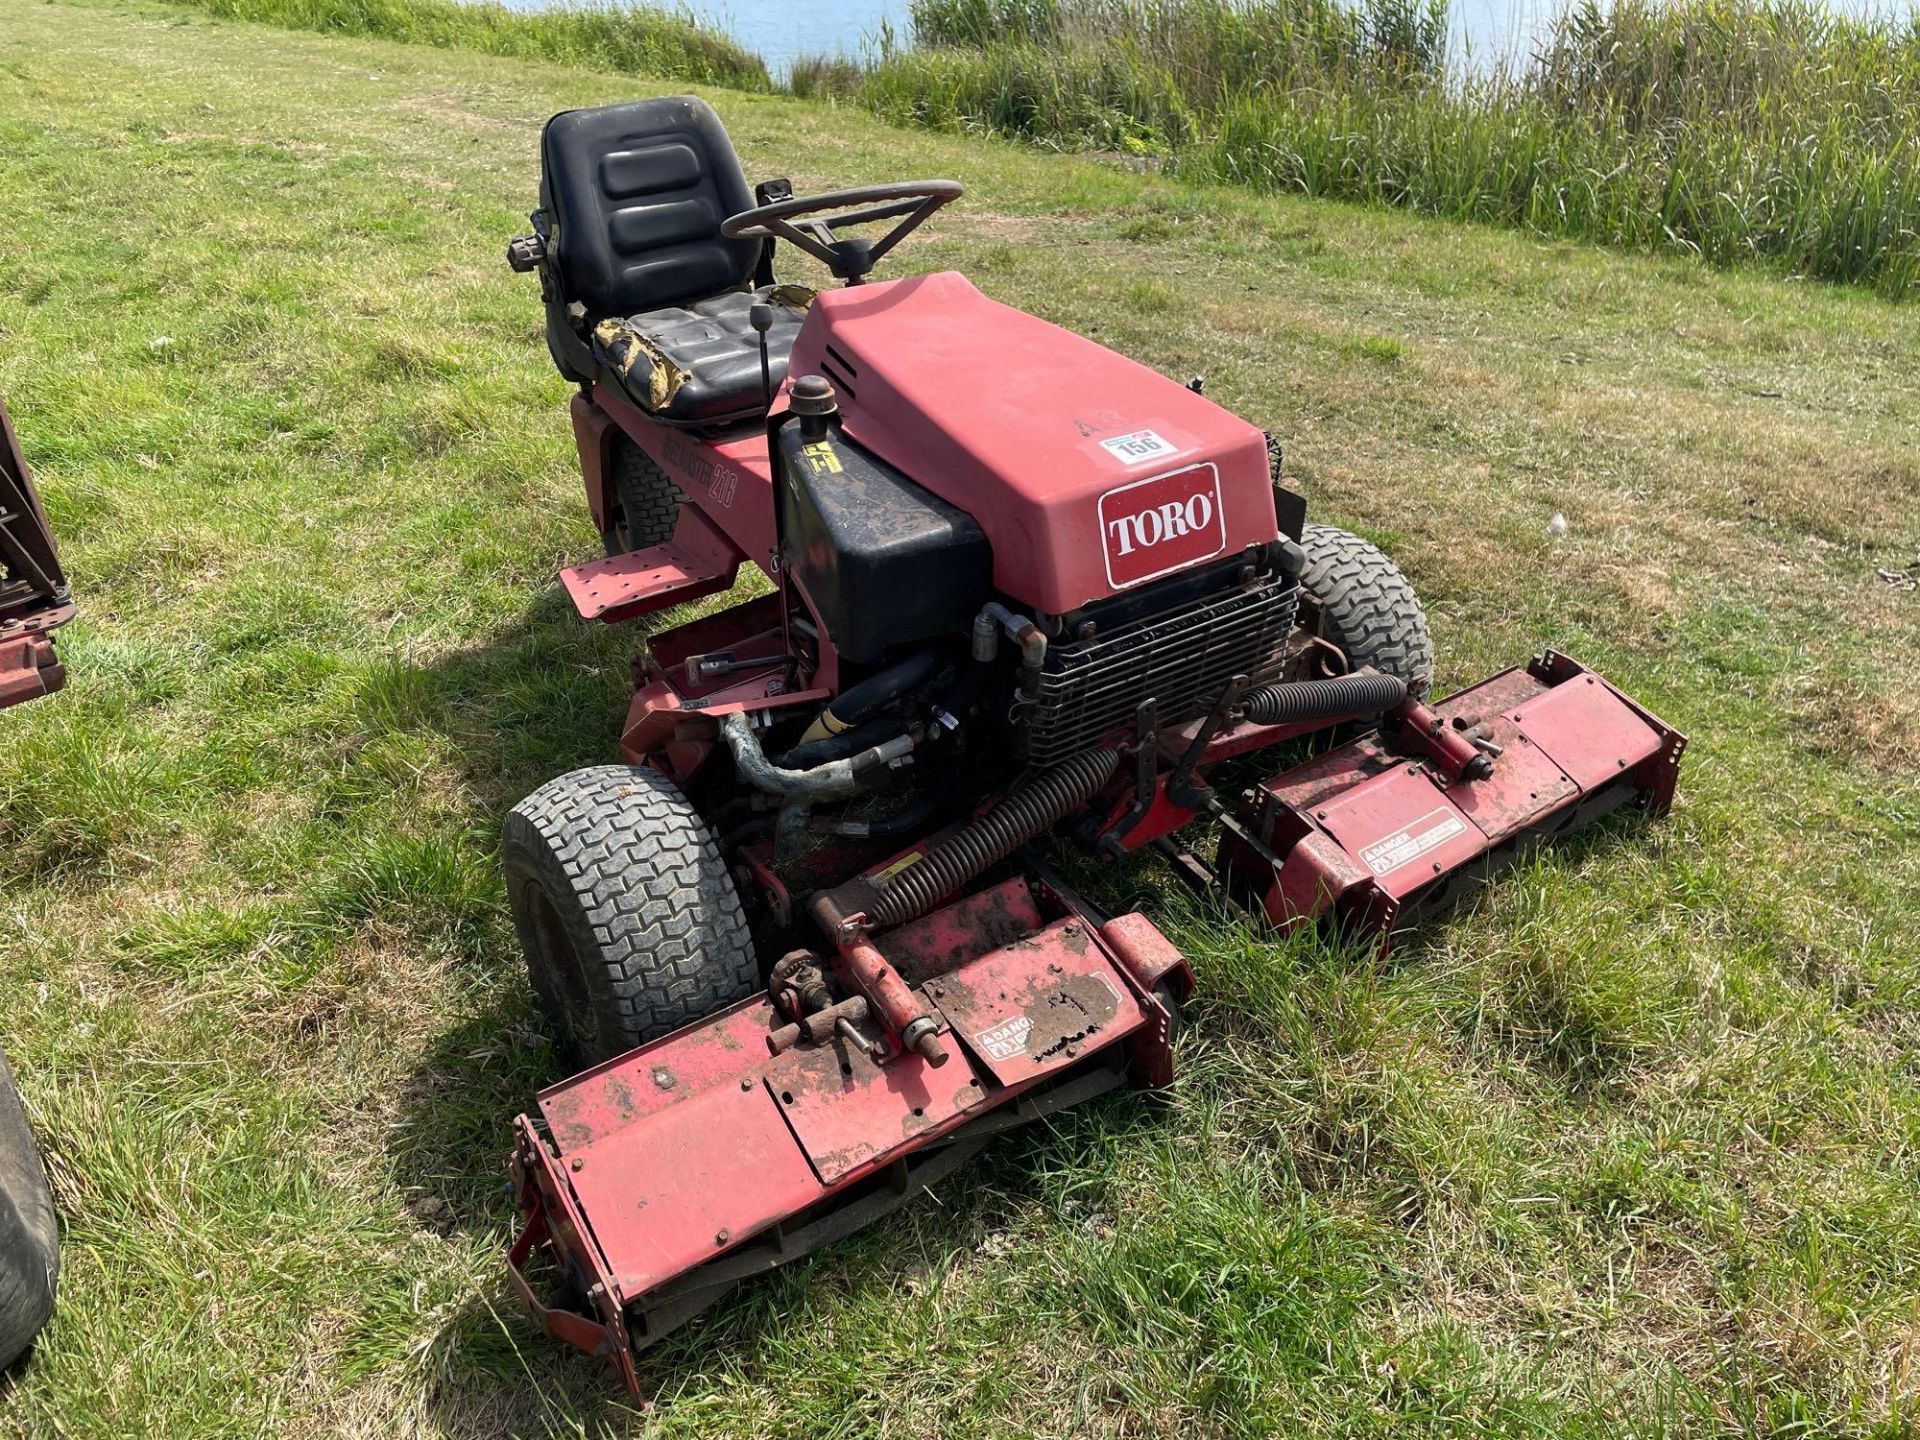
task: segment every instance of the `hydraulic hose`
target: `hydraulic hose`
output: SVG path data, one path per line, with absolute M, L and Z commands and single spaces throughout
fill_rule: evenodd
M 853 756 L 806 769 L 787 769 L 774 765 L 765 755 L 758 739 L 741 713 L 735 712 L 724 717 L 720 728 L 742 776 L 752 785 L 768 793 L 812 801 L 845 798 L 856 794 L 867 785 L 865 773 L 909 752 L 915 742 L 906 734 Z
M 944 658 L 939 650 L 930 648 L 919 652 L 848 688 L 823 709 L 801 737 L 801 744 L 806 745 L 840 733 L 874 715 L 881 707 L 929 679 Z
M 1258 724 L 1292 723 L 1349 716 L 1378 714 L 1393 709 L 1407 697 L 1407 682 L 1397 677 L 1370 670 L 1329 678 L 1269 684 L 1242 695 L 1240 703 L 1246 719 Z
M 887 929 L 919 917 L 964 884 L 1090 800 L 1114 773 L 1119 757 L 1112 749 L 1091 749 L 1071 757 L 1011 791 L 1002 801 L 952 837 L 926 851 L 920 860 L 896 874 L 867 913 L 873 930 Z
M 937 796 L 927 795 L 894 814 L 867 818 L 848 819 L 844 818 L 810 817 L 806 828 L 813 833 L 860 838 L 884 838 L 909 833 L 931 818 L 937 808 Z
M 849 758 L 863 750 L 880 745 L 905 732 L 907 726 L 904 720 L 883 717 L 819 739 L 797 744 L 778 761 L 785 768 L 808 769 L 833 760 Z

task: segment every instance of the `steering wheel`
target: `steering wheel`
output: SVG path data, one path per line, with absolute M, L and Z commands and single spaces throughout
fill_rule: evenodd
M 959 182 L 935 179 L 866 186 L 777 201 L 729 217 L 721 226 L 721 234 L 730 239 L 783 239 L 827 265 L 834 276 L 851 284 L 860 284 L 880 258 L 936 211 L 961 195 L 963 188 Z M 840 228 L 905 217 L 877 241 L 836 235 Z

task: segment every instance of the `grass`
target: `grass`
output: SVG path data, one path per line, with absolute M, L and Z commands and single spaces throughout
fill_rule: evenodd
M 1701 255 L 1720 264 L 1758 261 L 1797 274 L 1870 285 L 1897 297 L 1920 289 L 1920 145 L 1910 120 L 1920 105 L 1920 15 L 1850 18 L 1806 0 L 1574 0 L 1532 53 L 1481 68 L 1448 47 L 1444 0 L 915 0 L 912 42 L 886 34 L 866 69 L 834 61 L 796 67 L 796 91 L 845 97 L 897 122 L 1026 138 L 1053 147 L 1100 149 L 1157 158 L 1186 178 L 1386 205 L 1582 240 Z
M 625 73 L 751 90 L 766 90 L 771 82 L 763 60 L 687 9 L 618 0 L 562 0 L 535 10 L 512 8 L 495 0 L 177 0 L 181 4 L 226 19 L 250 21 L 324 33 L 363 36 L 519 58 L 534 58 Z
M 1920 141 L 1909 122 L 1920 106 L 1920 12 L 1852 19 L 1809 0 L 1572 0 L 1533 53 L 1482 69 L 1448 47 L 1447 0 L 915 0 L 910 39 L 882 24 L 872 59 L 801 57 L 781 82 L 796 97 L 854 102 L 895 123 L 1031 139 L 1052 148 L 1094 149 L 1166 166 L 1184 178 L 1397 207 L 1587 241 L 1699 255 L 1721 265 L 1757 261 L 1788 273 L 1868 285 L 1897 298 L 1920 290 Z M 587 0 L 526 11 L 489 0 L 175 0 L 218 17 L 432 45 L 757 91 L 773 87 L 765 63 L 690 10 Z
M 543 778 L 611 754 L 634 636 L 573 619 L 550 575 L 594 551 L 532 288 L 499 260 L 533 198 L 537 126 L 551 111 L 670 87 L 532 62 L 221 23 L 152 7 L 0 1 L 0 379 L 58 526 L 84 614 L 65 639 L 70 689 L 0 720 L 0 981 L 14 999 L 0 1025 L 51 1159 L 67 1255 L 60 1314 L 0 1411 L 0 1434 L 42 1436 L 1192 1435 L 1899 1436 L 1914 1431 L 1920 1257 L 1919 703 L 1916 594 L 1880 580 L 1920 561 L 1912 376 L 1920 313 L 1868 293 L 1122 170 L 755 94 L 713 92 L 754 177 L 789 174 L 801 191 L 931 172 L 969 186 L 888 268 L 963 267 L 988 291 L 1118 347 L 1276 431 L 1317 515 L 1386 543 L 1429 601 L 1445 683 L 1461 684 L 1551 641 L 1598 666 L 1693 736 L 1680 807 L 1666 825 L 1612 825 L 1511 874 L 1466 911 L 1404 937 L 1391 963 L 1252 933 L 1179 899 L 1151 865 L 1095 873 L 1104 902 L 1149 904 L 1191 955 L 1201 982 L 1170 1107 L 1116 1098 L 1004 1143 L 936 1195 L 744 1296 L 644 1362 L 657 1404 L 636 1416 L 604 1376 L 530 1332 L 501 1282 L 506 1124 L 558 1067 L 529 1005 L 493 853 L 501 813 Z

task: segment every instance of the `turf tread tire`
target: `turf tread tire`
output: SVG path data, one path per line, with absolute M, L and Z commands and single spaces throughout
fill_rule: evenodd
M 675 531 L 684 493 L 656 462 L 630 441 L 621 438 L 613 445 L 611 482 L 617 513 L 611 515 L 604 539 L 609 557 L 666 543 Z
M 595 1063 L 681 1027 L 751 995 L 762 983 L 748 925 L 731 877 L 704 821 L 669 779 L 648 768 L 608 765 L 573 771 L 544 784 L 512 810 L 503 825 L 503 856 L 514 920 L 536 994 L 559 1026 L 562 1042 L 584 1063 Z M 580 983 L 570 986 L 550 928 L 556 922 L 578 963 Z M 543 894 L 550 911 L 541 911 L 533 887 Z
M 43 1164 L 4 1052 L 0 1052 L 0 1368 L 9 1367 L 24 1353 L 52 1313 L 59 1270 L 58 1226 Z
M 1330 526 L 1310 523 L 1305 526 L 1301 542 L 1307 561 L 1301 580 L 1302 590 L 1320 611 L 1319 635 L 1344 651 L 1353 669 L 1369 667 L 1412 683 L 1433 679 L 1434 653 L 1426 617 L 1412 584 L 1381 550 L 1355 534 Z

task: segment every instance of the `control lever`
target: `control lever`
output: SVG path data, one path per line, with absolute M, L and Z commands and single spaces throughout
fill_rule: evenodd
M 749 314 L 750 325 L 757 332 L 762 383 L 764 408 L 770 410 L 773 402 L 773 386 L 771 375 L 768 334 L 774 319 L 773 306 L 764 302 L 757 302 L 751 306 Z

